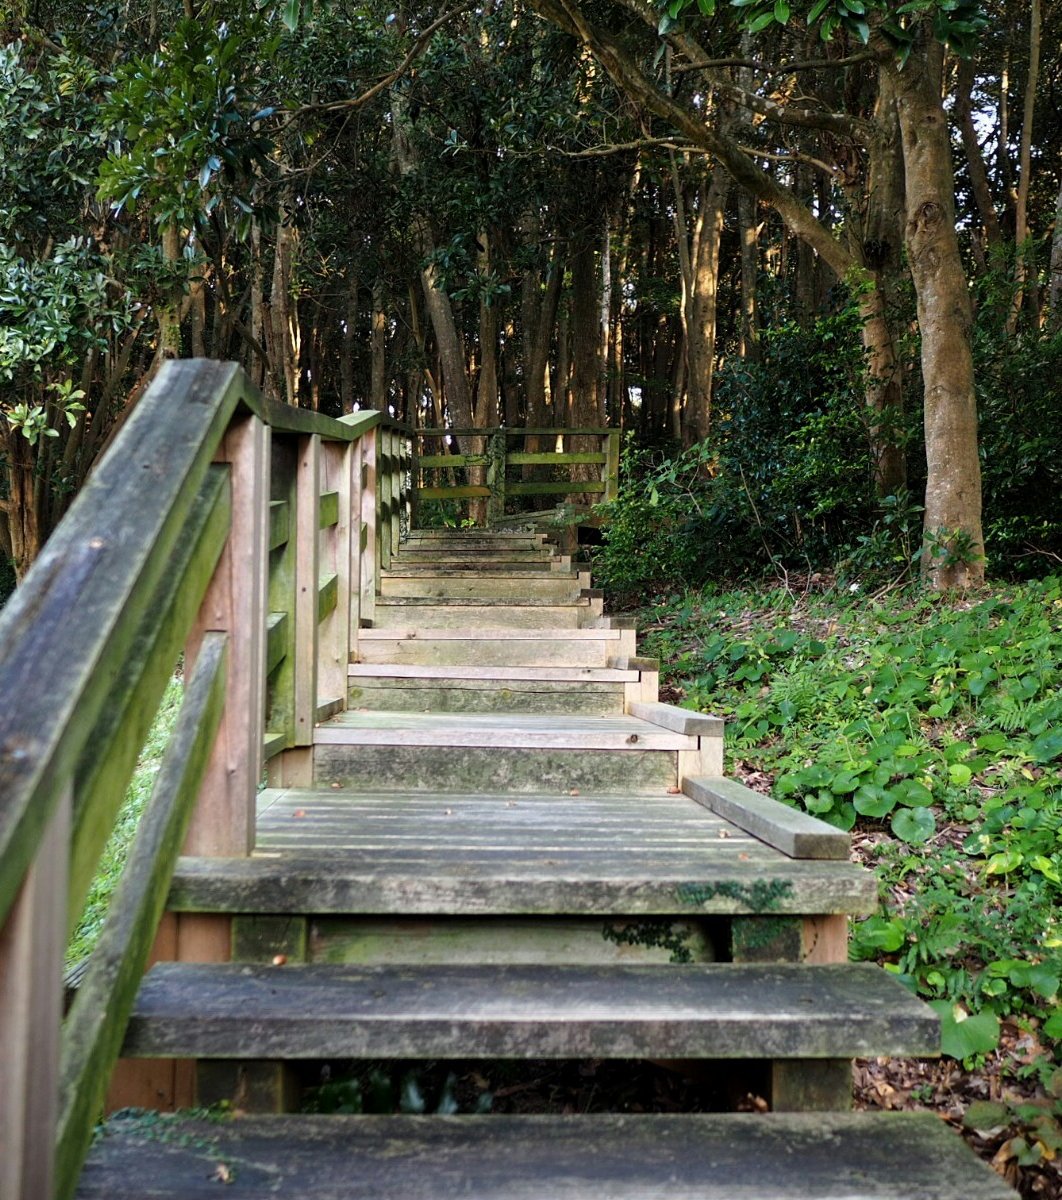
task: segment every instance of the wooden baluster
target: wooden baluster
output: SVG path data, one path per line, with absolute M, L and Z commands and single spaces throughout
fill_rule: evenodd
M 361 517 L 363 532 L 361 564 L 360 615 L 360 627 L 371 627 L 375 617 L 375 600 L 379 567 L 378 549 L 379 545 L 377 500 L 378 452 L 379 444 L 378 427 L 366 432 L 362 439 Z
M 604 466 L 603 480 L 605 484 L 604 500 L 608 502 L 616 499 L 618 495 L 620 455 L 620 430 L 613 430 L 607 435 L 605 448 L 606 456 L 606 462 Z
M 352 468 L 356 457 L 354 444 L 329 442 L 321 446 L 322 488 L 338 495 L 338 522 L 320 532 L 321 576 L 336 576 L 336 605 L 322 620 L 318 628 L 319 647 L 317 693 L 318 712 L 334 708 L 337 702 L 345 708 L 349 659 L 352 580 L 352 541 Z
M 58 1115 L 58 1076 L 63 987 L 62 968 L 67 932 L 67 886 L 71 830 L 71 789 L 66 785 L 61 793 L 34 860 L 0 934 L 0 1055 L 0 1195 L 5 1200 L 44 1200 L 53 1194 L 54 1148 Z
M 403 474 L 401 451 L 404 435 L 392 430 L 389 434 L 389 465 L 390 503 L 389 507 L 391 540 L 390 545 L 391 555 L 399 553 L 401 539 L 402 480 Z
M 295 631 L 296 653 L 295 689 L 295 746 L 311 746 L 316 719 L 318 652 L 318 593 L 320 573 L 319 530 L 321 441 L 317 435 L 300 438 L 296 488 L 296 510 L 293 528 L 296 540 L 295 597 Z

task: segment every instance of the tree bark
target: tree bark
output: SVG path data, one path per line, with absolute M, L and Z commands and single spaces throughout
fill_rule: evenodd
M 960 59 L 957 76 L 954 112 L 961 136 L 970 177 L 971 189 L 983 227 L 986 245 L 990 249 L 1001 244 L 1002 238 L 998 216 L 992 194 L 986 166 L 973 119 L 971 94 L 974 81 L 974 62 L 972 58 Z
M 941 46 L 933 42 L 915 48 L 902 71 L 890 64 L 885 69 L 893 73 L 904 155 L 907 209 L 906 248 L 916 292 L 924 389 L 924 417 L 927 469 L 922 567 L 928 583 L 939 589 L 975 586 L 984 581 L 984 563 L 976 407 L 970 339 L 972 312 L 955 229 L 953 179 L 947 120 L 940 98 Z
M 1012 337 L 1016 330 L 1025 295 L 1029 253 L 1028 201 L 1031 178 L 1031 144 L 1039 70 L 1041 27 L 1040 0 L 1031 0 L 1029 43 L 1029 62 L 1024 96 L 1023 117 L 1019 154 L 1019 177 L 1015 200 L 1015 290 L 1006 326 L 1007 331 Z

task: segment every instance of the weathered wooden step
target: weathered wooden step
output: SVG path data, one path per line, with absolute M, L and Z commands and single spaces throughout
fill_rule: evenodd
M 938 1055 L 939 1017 L 894 978 L 873 964 L 801 965 L 708 964 L 585 967 L 503 966 L 358 967 L 159 963 L 145 976 L 128 1026 L 123 1053 L 130 1057 L 267 1058 L 570 1058 L 841 1059 L 872 1055 Z
M 413 559 L 393 559 L 391 566 L 381 573 L 382 579 L 396 575 L 437 576 L 445 579 L 465 575 L 512 576 L 552 576 L 558 574 L 571 574 L 572 569 L 569 561 L 561 559 L 551 559 L 524 561 L 512 560 L 487 564 L 466 557 L 446 563 Z
M 489 575 L 476 572 L 463 572 L 450 575 L 411 572 L 397 575 L 384 574 L 381 578 L 381 597 L 441 599 L 462 598 L 481 603 L 537 601 L 557 604 L 570 603 L 580 598 L 587 581 L 571 573 L 561 572 L 524 573 Z
M 354 663 L 349 666 L 349 706 L 375 710 L 433 712 L 481 712 L 504 711 L 592 714 L 603 715 L 623 712 L 625 687 L 640 680 L 640 671 L 626 670 L 535 667 L 451 667 Z
M 256 1116 L 207 1121 L 132 1112 L 112 1117 L 94 1144 L 76 1194 L 80 1200 L 215 1200 L 220 1193 L 241 1197 L 296 1196 L 304 1200 L 442 1200 L 457 1196 L 488 1200 L 1015 1200 L 1016 1194 L 933 1113 L 603 1114 L 508 1116 Z M 224 1165 L 232 1187 L 219 1186 L 219 1163 Z
M 624 714 L 594 717 L 573 717 L 544 714 L 475 713 L 456 716 L 445 713 L 367 712 L 347 710 L 314 727 L 314 744 L 342 747 L 377 746 L 468 747 L 488 747 L 500 749 L 551 749 L 608 750 L 624 752 L 698 750 L 700 739 Z
M 582 596 L 564 604 L 552 604 L 532 598 L 526 602 L 486 604 L 462 597 L 437 599 L 401 597 L 378 597 L 375 604 L 374 628 L 408 627 L 412 623 L 420 630 L 461 627 L 477 624 L 484 626 L 551 629 L 576 628 L 589 620 L 593 611 L 589 598 Z
M 179 861 L 168 903 L 173 910 L 300 914 L 454 915 L 508 916 L 565 914 L 606 917 L 666 914 L 681 918 L 739 914 L 799 915 L 870 914 L 877 906 L 877 885 L 872 873 L 850 862 L 794 860 L 752 837 L 685 796 L 665 792 L 567 795 L 532 790 L 463 795 L 439 790 L 407 793 L 372 790 L 357 794 L 321 789 L 268 789 L 260 794 L 256 852 L 252 858 L 184 858 Z
M 436 550 L 455 549 L 480 550 L 484 549 L 503 550 L 532 550 L 547 548 L 543 534 L 517 535 L 481 534 L 474 536 L 462 536 L 458 534 L 448 536 L 428 537 L 413 534 L 400 543 L 399 552 L 407 550 Z
M 431 678 L 390 675 L 375 677 L 352 674 L 349 681 L 349 706 L 356 709 L 427 712 L 518 712 L 595 715 L 618 714 L 624 710 L 624 683 L 605 682 L 502 679 Z M 351 664 L 356 668 L 374 664 Z
M 548 549 L 518 550 L 461 549 L 430 550 L 404 549 L 392 557 L 390 569 L 402 569 L 405 565 L 437 567 L 468 565 L 470 569 L 505 570 L 511 564 L 549 563 L 554 557 Z
M 632 631 L 598 628 L 559 630 L 526 630 L 460 629 L 430 630 L 422 637 L 415 628 L 364 629 L 359 633 L 358 655 L 360 662 L 468 666 L 541 666 L 606 667 L 609 659 L 622 652 L 633 637 Z

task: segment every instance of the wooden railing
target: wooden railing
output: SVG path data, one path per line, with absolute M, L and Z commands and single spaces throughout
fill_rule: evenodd
M 210 362 L 176 362 L 162 370 L 0 617 L 0 1196 L 5 1200 L 62 1200 L 72 1193 L 161 916 L 177 854 L 246 855 L 253 849 L 255 798 L 265 758 L 279 777 L 291 756 L 305 755 L 316 719 L 345 705 L 347 663 L 362 623 L 371 620 L 378 574 L 389 562 L 406 519 L 412 448 L 407 432 L 372 411 L 337 420 L 263 401 L 236 366 Z M 182 706 L 103 931 L 68 1015 L 62 1016 L 62 958 L 142 745 L 183 650 L 185 683 Z
M 609 428 L 561 429 L 500 427 L 488 429 L 425 429 L 414 431 L 419 448 L 415 458 L 414 502 L 485 500 L 487 523 L 501 521 L 512 509 L 512 498 L 589 496 L 605 502 L 615 499 L 619 487 L 620 430 Z M 426 452 L 433 441 L 440 450 L 452 438 L 474 438 L 484 449 L 472 453 Z M 464 482 L 441 483 L 427 481 L 433 476 L 443 476 L 451 471 L 468 477 Z M 533 468 L 528 474 L 550 476 L 554 478 L 510 478 L 512 467 Z M 539 446 L 520 450 L 509 447 L 511 443 Z M 594 449 L 567 449 L 575 442 L 582 447 L 589 443 Z M 541 449 L 541 444 L 552 445 L 552 449 Z

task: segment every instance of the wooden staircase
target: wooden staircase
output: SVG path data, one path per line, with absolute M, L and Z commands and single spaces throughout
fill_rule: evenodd
M 848 861 L 848 836 L 723 778 L 722 721 L 658 703 L 656 664 L 636 656 L 634 628 L 606 617 L 588 576 L 534 533 L 414 531 L 391 557 L 363 611 L 346 709 L 318 721 L 311 744 L 276 756 L 259 802 L 254 855 L 179 859 L 168 901 L 170 913 L 231 919 L 231 962 L 158 962 L 144 979 L 125 1038 L 128 1059 L 197 1059 L 198 1101 L 230 1100 L 242 1113 L 233 1120 L 117 1114 L 90 1152 L 76 1195 L 87 1198 L 266 1196 L 392 1200 L 463 1196 L 495 1200 L 797 1200 L 1000 1200 L 1013 1194 L 933 1115 L 851 1113 L 851 1058 L 872 1055 L 934 1055 L 940 1051 L 935 1015 L 882 970 L 846 961 L 846 920 L 876 907 L 875 879 Z M 700 1060 L 764 1093 L 769 1113 L 318 1117 L 287 1112 L 292 1061 L 383 1058 Z

